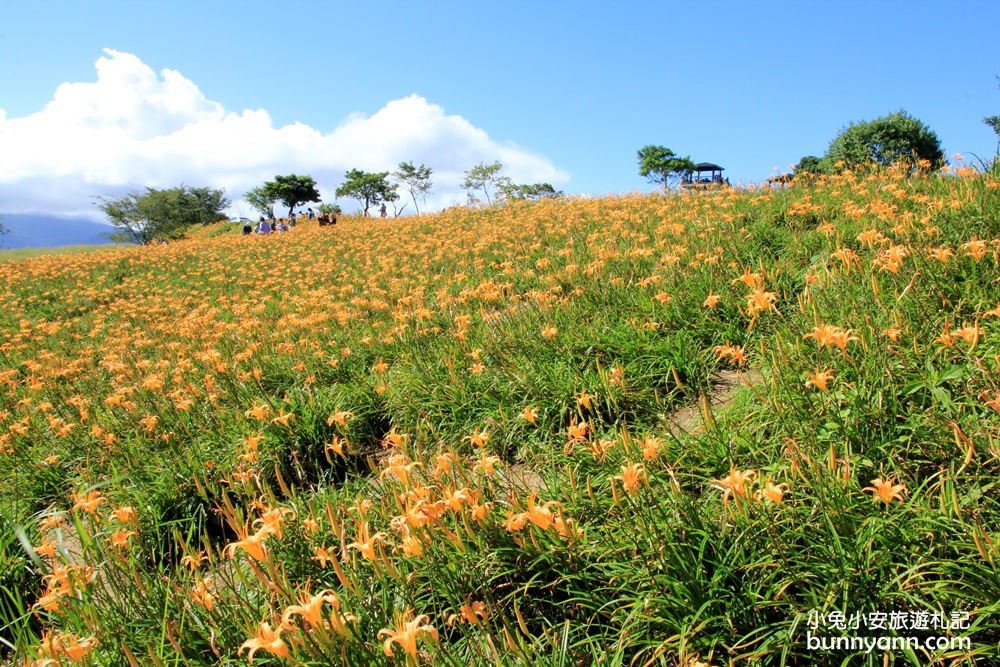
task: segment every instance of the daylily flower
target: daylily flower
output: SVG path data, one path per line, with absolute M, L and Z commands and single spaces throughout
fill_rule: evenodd
M 325 589 L 310 597 L 308 591 L 301 591 L 298 596 L 300 604 L 287 607 L 282 615 L 282 627 L 288 627 L 292 616 L 300 616 L 310 627 L 320 627 L 324 625 L 324 620 L 322 614 L 322 604 L 327 603 L 339 612 L 340 602 L 335 593 L 329 589 Z
M 100 492 L 95 490 L 92 490 L 84 493 L 75 494 L 74 499 L 74 509 L 81 509 L 89 514 L 94 514 L 99 506 L 107 502 Z
M 225 547 L 223 554 L 230 558 L 235 557 L 236 549 L 242 549 L 255 560 L 261 561 L 265 559 L 266 551 L 264 544 L 264 539 L 272 534 L 266 529 L 262 529 L 256 533 L 248 536 L 236 542 L 231 543 Z
M 536 424 L 536 420 L 538 413 L 537 409 L 533 407 L 526 407 L 521 414 L 522 419 L 523 418 L 532 424 Z
M 769 480 L 767 480 L 764 488 L 756 492 L 755 496 L 759 499 L 766 498 L 777 504 L 783 504 L 783 496 L 789 487 L 787 483 L 780 483 L 776 485 Z
M 410 656 L 417 657 L 417 639 L 428 637 L 434 642 L 438 643 L 438 631 L 432 626 L 424 622 L 430 619 L 427 615 L 422 615 L 412 618 L 414 612 L 409 609 L 405 613 L 396 615 L 396 626 L 395 630 L 381 629 L 378 634 L 379 637 L 386 636 L 383 646 L 384 654 L 390 657 L 394 656 L 392 645 L 397 644 Z
M 895 484 L 893 479 L 888 479 L 878 478 L 871 481 L 871 486 L 863 488 L 863 492 L 871 491 L 874 495 L 874 500 L 880 500 L 887 504 L 891 503 L 895 498 L 902 502 L 904 496 L 908 491 L 907 487 L 903 484 Z
M 631 493 L 637 489 L 646 478 L 646 473 L 644 467 L 638 463 L 632 463 L 621 466 L 622 475 L 613 476 L 613 480 L 621 481 L 626 492 Z
M 714 309 L 718 303 L 723 298 L 719 295 L 713 294 L 711 291 L 703 303 L 703 307 L 710 309 Z
M 477 428 L 472 434 L 463 438 L 463 440 L 468 440 L 473 447 L 483 447 L 488 443 L 490 435 L 487 431 L 481 431 Z
M 754 470 L 739 471 L 732 467 L 730 474 L 721 480 L 710 480 L 719 486 L 724 490 L 723 501 L 727 502 L 730 495 L 735 495 L 738 500 L 747 495 L 749 488 L 752 484 L 752 479 L 756 473 Z
M 377 560 L 375 545 L 384 539 L 385 534 L 381 532 L 371 535 L 368 521 L 358 524 L 357 540 L 346 547 L 349 549 L 356 549 L 368 560 L 373 561 Z
M 815 387 L 824 392 L 828 390 L 828 382 L 834 378 L 833 372 L 826 370 L 822 370 L 817 368 L 815 373 L 806 373 L 808 379 L 806 383 L 806 387 Z
M 349 420 L 354 417 L 354 413 L 349 411 L 336 411 L 333 415 L 329 416 L 327 422 L 328 426 L 336 423 L 341 426 L 346 426 L 348 421 Z
M 857 338 L 851 335 L 852 331 L 842 329 L 841 327 L 828 325 L 821 325 L 819 326 L 814 326 L 811 332 L 803 336 L 803 340 L 809 338 L 815 338 L 818 344 L 823 347 L 836 347 L 842 351 L 846 349 L 848 342 Z
M 262 649 L 280 657 L 287 658 L 291 657 L 288 647 L 281 638 L 283 628 L 279 626 L 277 631 L 273 631 L 268 622 L 262 622 L 258 625 L 256 636 L 248 640 L 242 644 L 238 652 L 239 654 L 245 649 L 249 648 L 248 659 L 252 664 L 254 655 L 257 651 Z

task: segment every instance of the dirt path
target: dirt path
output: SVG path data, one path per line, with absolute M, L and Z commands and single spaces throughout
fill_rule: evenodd
M 721 370 L 713 378 L 711 391 L 706 395 L 702 395 L 696 403 L 677 410 L 669 417 L 670 427 L 673 434 L 677 436 L 705 426 L 705 409 L 707 408 L 711 419 L 715 419 L 716 415 L 729 409 L 738 393 L 744 388 L 759 384 L 762 379 L 762 374 L 756 370 L 742 371 Z

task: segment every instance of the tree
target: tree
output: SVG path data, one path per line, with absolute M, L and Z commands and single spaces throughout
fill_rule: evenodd
M 432 169 L 423 164 L 416 167 L 411 162 L 405 161 L 399 164 L 397 171 L 391 175 L 404 186 L 410 194 L 418 214 L 419 212 L 418 199 L 425 201 L 427 194 L 431 191 L 432 185 L 431 179 Z
M 560 197 L 565 194 L 561 191 L 556 191 L 552 185 L 548 183 L 522 184 L 515 184 L 508 178 L 503 182 L 498 184 L 498 190 L 506 199 L 515 200 L 538 200 L 551 197 Z
M 490 193 L 492 188 L 495 192 L 497 184 L 505 184 L 504 177 L 499 175 L 503 167 L 499 160 L 489 165 L 482 162 L 476 165 L 464 173 L 466 177 L 462 187 L 467 191 L 467 195 L 470 202 L 479 201 L 473 193 L 480 189 L 486 198 L 488 206 L 492 204 Z
M 651 183 L 661 185 L 665 188 L 675 185 L 683 175 L 692 173 L 697 165 L 688 157 L 680 158 L 671 149 L 656 145 L 648 145 L 636 152 L 639 163 L 639 174 L 648 178 Z
M 192 188 L 183 185 L 169 189 L 156 189 L 147 187 L 145 193 L 133 192 L 119 198 L 104 196 L 96 197 L 99 208 L 103 211 L 117 231 L 108 235 L 112 241 L 131 242 L 144 245 L 158 239 L 176 238 L 182 235 L 187 227 L 205 222 L 213 222 L 225 217 L 225 210 L 230 204 L 223 191 L 207 188 Z
M 318 209 L 320 213 L 335 214 L 339 215 L 342 211 L 340 205 L 328 203 L 324 203 L 319 205 Z
M 251 189 L 245 194 L 243 198 L 249 205 L 263 216 L 270 218 L 275 218 L 274 206 L 278 199 L 277 194 L 265 184 Z
M 793 170 L 795 175 L 806 174 L 816 174 L 822 172 L 821 164 L 822 164 L 821 158 L 816 156 L 808 155 L 803 157 L 802 157 Z
M 996 115 L 992 116 L 983 118 L 983 123 L 991 127 L 1000 139 L 1000 115 Z
M 389 172 L 375 172 L 371 173 L 356 169 L 352 169 L 345 174 L 345 182 L 336 191 L 336 197 L 344 196 L 355 199 L 361 203 L 366 217 L 370 208 L 384 202 L 390 202 L 398 199 L 397 184 L 391 184 L 388 180 Z
M 823 171 L 833 172 L 858 165 L 873 163 L 879 165 L 888 166 L 900 160 L 912 160 L 915 165 L 925 161 L 933 169 L 939 168 L 944 162 L 944 154 L 937 135 L 919 120 L 901 110 L 886 116 L 870 121 L 852 123 L 832 140 L 822 162 Z
M 320 202 L 321 198 L 316 188 L 317 184 L 313 178 L 307 175 L 299 176 L 295 174 L 284 176 L 276 176 L 274 181 L 266 183 L 265 186 L 270 186 L 279 201 L 289 209 L 289 216 L 293 213 L 296 206 L 310 202 Z
M 983 123 L 992 127 L 994 132 L 996 132 L 997 137 L 1000 137 L 1000 116 L 988 116 L 983 119 Z
M 301 176 L 291 174 L 283 176 L 276 175 L 274 180 L 266 182 L 262 185 L 248 191 L 244 197 L 248 204 L 263 215 L 271 218 L 275 217 L 273 207 L 279 201 L 289 209 L 289 216 L 293 213 L 296 206 L 309 202 L 319 202 L 321 198 L 316 188 L 317 184 L 313 178 L 307 175 Z

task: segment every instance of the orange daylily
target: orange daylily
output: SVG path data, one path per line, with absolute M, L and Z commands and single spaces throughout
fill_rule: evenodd
M 99 507 L 107 501 L 98 490 L 92 490 L 84 493 L 79 493 L 74 495 L 74 509 L 81 509 L 89 514 L 94 514 Z
M 726 503 L 731 495 L 735 495 L 737 500 L 747 495 L 749 488 L 752 484 L 752 479 L 757 473 L 753 470 L 739 471 L 732 467 L 730 474 L 721 480 L 710 480 L 714 483 L 720 486 L 724 491 L 722 500 Z
M 703 303 L 703 307 L 714 309 L 718 303 L 723 298 L 719 295 L 712 294 L 711 289 L 709 294 Z
M 803 340 L 810 338 L 815 338 L 818 344 L 822 347 L 836 347 L 842 351 L 846 349 L 848 342 L 857 339 L 850 330 L 845 330 L 838 326 L 824 325 L 814 326 L 811 332 L 803 336 Z
M 272 534 L 265 528 L 252 535 L 248 535 L 239 541 L 228 544 L 223 551 L 224 555 L 230 558 L 234 558 L 237 549 L 242 549 L 253 559 L 259 561 L 264 560 L 267 552 L 263 541 Z
M 818 369 L 813 373 L 807 373 L 807 378 L 806 387 L 815 387 L 821 391 L 826 392 L 828 389 L 828 382 L 834 378 L 832 371 Z
M 379 532 L 371 536 L 368 521 L 358 524 L 357 540 L 346 547 L 349 549 L 356 549 L 368 560 L 373 561 L 377 560 L 375 545 L 384 539 L 385 533 Z
M 871 491 L 874 495 L 874 500 L 880 500 L 886 504 L 890 503 L 895 499 L 902 501 L 904 496 L 908 491 L 907 487 L 903 484 L 897 484 L 891 479 L 878 478 L 871 481 L 871 486 L 863 488 L 863 492 Z
M 348 420 L 354 417 L 354 413 L 349 411 L 336 411 L 333 415 L 329 416 L 327 422 L 328 426 L 336 423 L 342 427 L 346 427 Z
M 631 493 L 637 489 L 646 478 L 646 473 L 644 467 L 638 463 L 629 463 L 631 464 L 621 466 L 622 475 L 615 475 L 612 479 L 617 481 L 621 481 L 626 492 Z
M 549 501 L 542 504 L 536 504 L 537 493 L 533 492 L 527 497 L 527 511 L 509 516 L 506 527 L 508 531 L 513 532 L 523 529 L 527 522 L 530 522 L 542 530 L 546 530 L 550 527 L 554 525 L 554 514 L 550 508 L 559 505 L 554 501 Z
M 271 630 L 270 624 L 265 621 L 259 624 L 255 636 L 242 644 L 238 652 L 241 653 L 245 649 L 249 648 L 248 659 L 252 664 L 254 655 L 257 651 L 262 649 L 273 654 L 287 659 L 291 657 L 288 647 L 281 638 L 283 629 L 280 625 L 276 631 Z
M 404 613 L 396 615 L 396 628 L 392 630 L 384 628 L 379 631 L 378 637 L 387 636 L 383 644 L 383 649 L 386 656 L 394 657 L 392 645 L 397 644 L 410 656 L 417 657 L 417 640 L 428 636 L 433 642 L 438 643 L 438 633 L 436 628 L 424 622 L 430 619 L 427 615 L 420 615 L 413 618 L 413 611 L 409 609 Z
M 274 508 L 266 511 L 259 518 L 254 521 L 254 526 L 260 525 L 260 532 L 268 535 L 272 535 L 277 539 L 282 539 L 282 524 L 286 516 L 295 516 L 294 510 L 287 508 Z
M 481 473 L 488 476 L 493 475 L 495 466 L 500 462 L 499 457 L 490 455 L 488 455 L 486 451 L 483 451 L 482 455 L 476 462 L 474 466 L 474 472 Z
M 459 613 L 449 615 L 446 622 L 449 627 L 456 621 L 473 625 L 477 625 L 488 618 L 489 611 L 485 603 L 481 601 L 471 601 L 460 606 Z
M 483 447 L 488 443 L 490 435 L 487 431 L 481 431 L 477 428 L 472 434 L 463 438 L 464 441 L 469 441 L 472 446 L 477 447 Z
M 756 492 L 755 496 L 759 499 L 766 498 L 777 504 L 783 504 L 783 497 L 789 487 L 787 483 L 780 483 L 776 485 L 768 479 L 765 484 L 764 488 Z
M 322 607 L 325 602 L 333 607 L 336 612 L 340 610 L 340 602 L 333 590 L 325 589 L 311 596 L 307 591 L 301 591 L 298 596 L 300 604 L 288 606 L 282 614 L 282 627 L 290 627 L 290 621 L 293 616 L 300 616 L 305 623 L 311 627 L 322 627 L 325 623 L 322 613 Z
M 744 366 L 746 362 L 744 347 L 731 345 L 727 344 L 715 347 L 714 350 L 717 355 L 719 360 L 726 358 L 731 362 L 735 363 L 740 366 Z
M 129 523 L 136 520 L 137 516 L 135 508 L 131 506 L 122 506 L 112 511 L 110 515 L 121 523 Z
M 259 404 L 244 412 L 244 416 L 248 418 L 252 416 L 259 421 L 266 419 L 271 410 L 270 406 L 267 404 Z
M 741 282 L 751 289 L 758 289 L 762 284 L 764 279 L 762 275 L 757 273 L 752 273 L 749 268 L 744 268 L 743 274 L 739 277 L 730 282 L 734 283 Z

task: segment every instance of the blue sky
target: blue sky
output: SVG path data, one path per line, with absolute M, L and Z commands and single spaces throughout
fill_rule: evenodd
M 662 144 L 696 161 L 718 162 L 732 182 L 760 182 L 807 154 L 822 155 L 831 139 L 847 124 L 904 109 L 936 131 L 946 152 L 994 156 L 998 138 L 980 119 L 1000 112 L 1000 60 L 995 49 L 1000 2 L 502 2 L 237 2 L 177 0 L 171 3 L 37 0 L 0 7 L 0 213 L 97 214 L 90 196 L 181 184 L 225 187 L 232 198 L 279 173 L 311 173 L 329 200 L 345 169 L 391 170 L 403 159 L 432 166 L 437 184 L 428 208 L 462 202 L 461 172 L 479 162 L 500 159 L 516 182 L 548 181 L 568 193 L 598 194 L 652 189 L 637 173 L 636 150 L 647 144 Z

